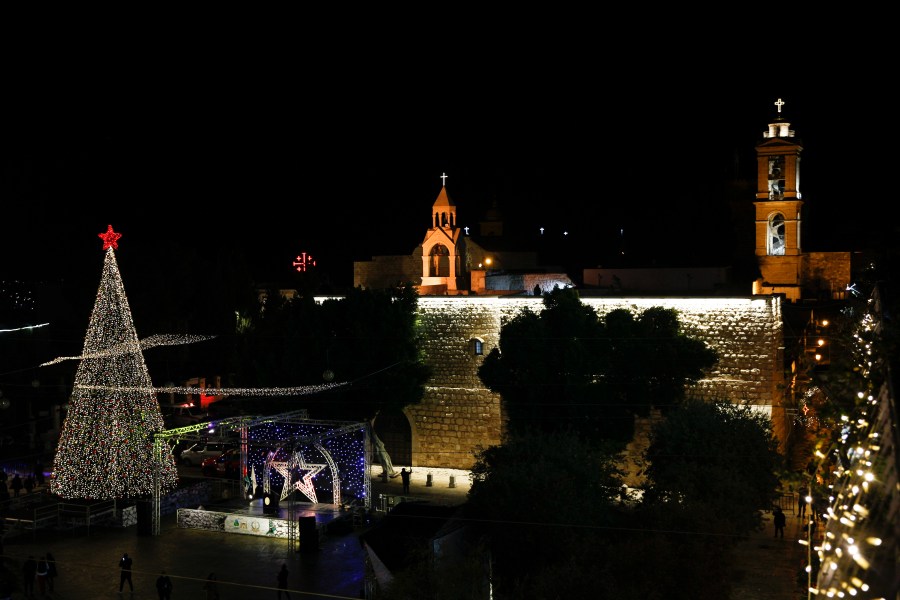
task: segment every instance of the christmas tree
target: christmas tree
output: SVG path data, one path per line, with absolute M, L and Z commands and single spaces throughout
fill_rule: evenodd
M 50 484 L 51 492 L 65 499 L 114 499 L 148 497 L 154 493 L 154 477 L 158 477 L 160 493 L 165 493 L 176 487 L 177 475 L 174 459 L 166 447 L 160 452 L 154 453 L 154 434 L 164 429 L 163 419 L 142 353 L 114 252 L 121 234 L 114 232 L 110 224 L 106 233 L 99 234 L 106 252 L 101 280 L 87 330 L 66 418 L 62 428 Z

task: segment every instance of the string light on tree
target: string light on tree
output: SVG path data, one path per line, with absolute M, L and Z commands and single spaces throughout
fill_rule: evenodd
M 153 493 L 154 475 L 158 478 L 161 492 L 165 493 L 175 488 L 178 479 L 174 458 L 169 452 L 161 456 L 154 453 L 154 434 L 164 430 L 163 419 L 144 360 L 114 252 L 121 237 L 109 224 L 108 230 L 100 235 L 105 255 L 101 280 L 85 337 L 81 361 L 77 369 L 66 418 L 63 424 L 50 483 L 50 491 L 59 497 L 73 499 L 114 499 L 148 497 Z

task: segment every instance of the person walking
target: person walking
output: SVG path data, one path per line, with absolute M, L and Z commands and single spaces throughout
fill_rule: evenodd
M 13 492 L 14 497 L 18 497 L 21 490 L 23 486 L 23 482 L 18 473 L 16 473 L 12 479 L 10 485 Z
M 32 475 L 27 475 L 24 481 L 24 487 L 26 494 L 30 494 L 34 490 L 35 484 L 34 479 Z
M 23 578 L 23 592 L 26 598 L 30 598 L 34 597 L 34 592 L 37 567 L 37 562 L 33 555 L 29 555 L 23 564 L 22 570 Z
M 40 460 L 35 463 L 34 470 L 34 475 L 36 486 L 41 486 L 45 484 L 44 465 Z
M 408 495 L 410 492 L 410 477 L 412 472 L 411 469 L 408 472 L 404 466 L 401 471 L 400 475 L 401 475 L 403 490 L 403 494 Z
M 798 517 L 802 519 L 805 516 L 807 508 L 807 503 L 808 489 L 805 485 L 799 486 L 798 493 L 799 497 L 798 502 Z
M 159 600 L 170 600 L 173 588 L 171 580 L 164 570 L 162 571 L 156 582 L 156 587 L 158 592 Z
M 286 563 L 283 563 L 281 568 L 277 575 L 278 589 L 277 596 L 278 600 L 282 599 L 282 593 L 284 593 L 287 600 L 290 600 L 290 595 L 287 589 L 287 581 L 289 572 L 287 568 Z
M 217 579 L 215 573 L 211 572 L 208 577 L 204 585 L 204 589 L 206 592 L 206 600 L 219 600 L 219 597 L 217 585 Z
M 119 562 L 120 572 L 120 577 L 119 592 L 121 593 L 124 587 L 124 583 L 127 581 L 130 589 L 133 593 L 132 571 L 133 559 L 126 553 L 124 553 Z
M 55 558 L 52 553 L 48 552 L 45 554 L 48 565 L 48 573 L 47 580 L 48 588 L 51 593 L 54 592 L 54 581 L 58 574 L 57 566 Z
M 784 537 L 784 530 L 786 523 L 786 517 L 784 513 L 780 507 L 775 507 L 773 514 L 773 518 L 775 529 L 775 537 Z
M 45 556 L 41 556 L 37 561 L 36 578 L 38 590 L 41 596 L 45 596 L 47 589 L 47 579 L 49 571 L 49 567 Z

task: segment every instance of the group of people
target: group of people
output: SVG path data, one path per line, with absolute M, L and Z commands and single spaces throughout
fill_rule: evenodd
M 26 475 L 24 478 L 16 471 L 10 481 L 5 470 L 0 469 L 0 500 L 8 499 L 11 497 L 18 497 L 23 490 L 27 494 L 33 492 L 36 487 L 44 484 L 43 464 L 37 463 L 34 469 L 34 473 Z
M 814 501 L 807 486 L 803 485 L 798 490 L 798 517 L 803 520 L 807 515 L 807 507 Z M 773 511 L 773 522 L 775 529 L 774 537 L 779 538 L 784 538 L 784 531 L 786 524 L 786 515 L 780 507 L 776 506 Z M 817 520 L 815 507 L 809 508 L 810 518 L 810 523 L 805 524 L 801 529 L 805 534 L 810 524 L 814 533 L 817 527 Z
M 133 591 L 132 573 L 133 559 L 125 552 L 119 561 L 120 577 L 119 592 L 123 591 L 125 582 L 129 583 L 129 591 Z M 170 600 L 174 585 L 164 569 L 156 579 L 156 588 L 160 600 Z M 218 584 L 215 572 L 211 572 L 204 583 L 203 589 L 207 600 L 219 600 Z M 276 577 L 277 581 L 278 599 L 280 600 L 283 593 L 287 600 L 291 600 L 287 585 L 288 573 L 287 564 L 283 564 Z M 54 589 L 51 584 L 50 590 Z
M 23 576 L 23 591 L 27 597 L 33 597 L 36 585 L 41 596 L 45 596 L 48 591 L 52 593 L 54 590 L 54 581 L 58 574 L 56 561 L 53 555 L 49 552 L 44 555 L 37 558 L 30 554 L 23 564 L 22 570 Z

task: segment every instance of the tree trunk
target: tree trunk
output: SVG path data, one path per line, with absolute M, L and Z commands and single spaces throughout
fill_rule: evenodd
M 382 442 L 375 431 L 374 426 L 374 417 L 369 423 L 369 431 L 375 454 L 385 473 L 386 473 L 391 477 L 395 477 L 399 474 L 394 470 L 391 459 Z

